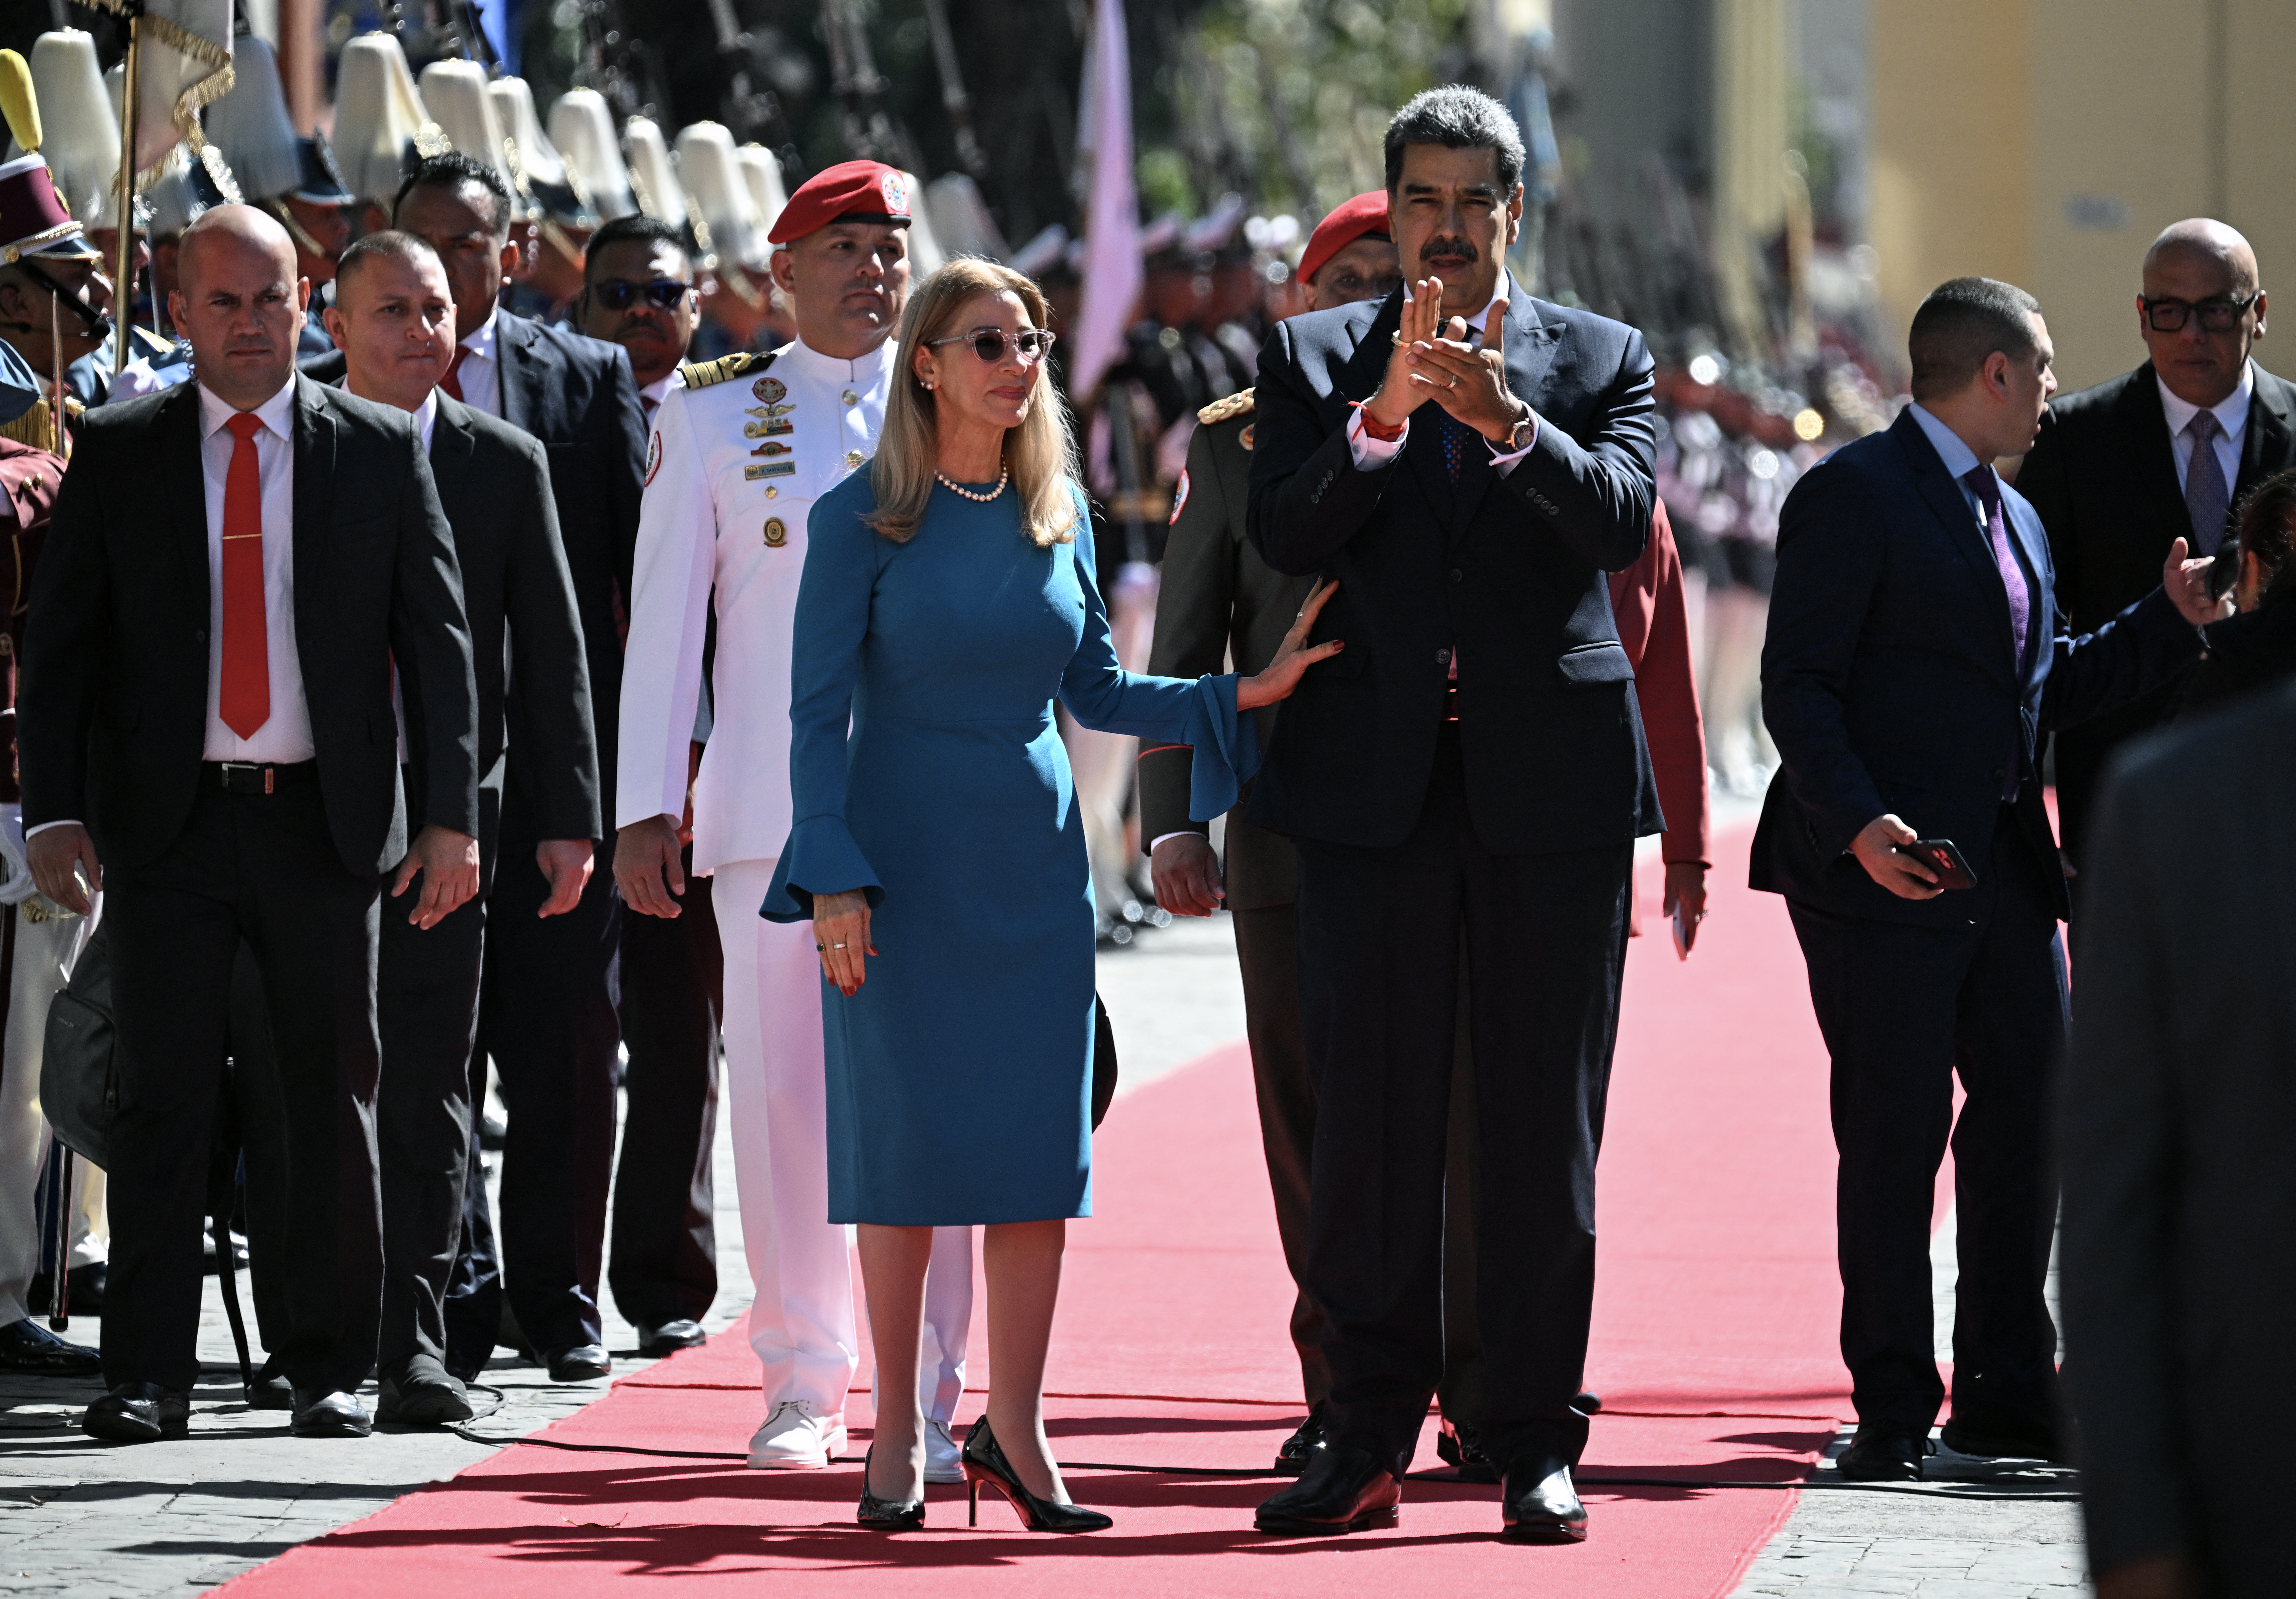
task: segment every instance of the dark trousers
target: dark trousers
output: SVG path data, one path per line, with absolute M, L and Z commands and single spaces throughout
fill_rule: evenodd
M 406 920 L 422 886 L 419 877 L 401 898 L 383 898 L 378 986 L 382 1068 L 377 1106 L 384 1221 L 385 1284 L 378 1362 L 381 1374 L 396 1378 L 416 1354 L 444 1359 L 444 1298 L 460 1246 L 472 1126 L 471 1080 L 490 886 L 498 855 L 499 787 L 490 783 L 480 786 L 481 893 L 426 931 Z
M 1311 1406 L 1324 1403 L 1331 1391 L 1331 1369 L 1324 1355 L 1325 1317 L 1306 1284 L 1310 1207 L 1310 1165 L 1316 1134 L 1316 1100 L 1302 1039 L 1298 980 L 1298 930 L 1294 906 L 1290 904 L 1234 911 L 1232 918 L 1240 965 L 1259 1124 L 1282 1248 L 1297 1291 L 1288 1328 L 1301 1366 L 1304 1397 Z
M 470 1266 L 458 1265 L 446 1311 L 449 1341 L 458 1349 L 492 1350 L 504 1293 L 527 1343 L 541 1354 L 602 1340 L 598 1300 L 615 1132 L 614 1077 L 619 1037 L 611 980 L 620 934 L 620 903 L 611 878 L 611 840 L 599 849 L 589 884 L 572 912 L 545 919 L 536 914 L 549 892 L 536 859 L 537 838 L 513 779 L 504 800 L 500 852 L 488 906 L 472 1103 L 480 1103 L 478 1064 L 490 1057 L 500 1078 L 509 1121 L 501 1173 L 500 1288 L 488 1285 L 494 1269 L 480 1253 L 494 1234 L 485 1226 L 483 1184 L 469 1182 L 464 1249 Z
M 2066 972 L 2054 908 L 2035 848 L 2004 808 L 1986 881 L 1955 896 L 1963 923 L 1938 929 L 1833 915 L 1789 902 L 1808 969 L 1813 1005 L 1832 1059 L 1832 1119 L 1838 1152 L 1838 1255 L 1843 1291 L 1841 1342 L 1859 1421 L 1927 1431 L 1945 1396 L 1934 1357 L 1930 1230 L 1935 1178 L 1950 1132 L 1956 1163 L 1959 1275 L 1955 1332 L 1954 1412 L 1964 1423 L 2022 1433 L 2048 1426 L 2055 1407 L 2055 1332 L 2043 1298 L 2056 1203 L 2051 1110 L 2066 1046 Z M 1967 1095 L 1956 1127 L 1951 1096 L 1956 1071 Z
M 1405 1466 L 1444 1369 L 1442 1282 L 1446 1161 L 1464 923 L 1480 1155 L 1476 1236 L 1479 1321 L 1486 1358 L 1483 1431 L 1496 1460 L 1537 1447 L 1574 1462 L 1584 1447 L 1587 1422 L 1569 1402 L 1581 1386 L 1593 1283 L 1595 1176 L 1627 932 L 1631 845 L 1532 856 L 1495 856 L 1476 837 L 1467 809 L 1456 732 L 1445 729 L 1420 822 L 1402 845 L 1382 849 L 1300 841 L 1300 984 L 1306 1044 L 1318 1093 L 1308 1279 L 1332 1322 L 1325 1346 L 1333 1373 L 1328 1436 Z
M 274 1103 L 284 1135 L 279 1286 L 284 1329 L 273 1353 L 295 1387 L 356 1390 L 374 1362 L 381 1300 L 381 1248 L 374 1109 L 379 1050 L 374 1004 L 378 878 L 345 868 L 331 835 L 314 767 L 287 772 L 272 795 L 226 793 L 204 775 L 181 834 L 157 860 L 108 870 L 105 915 L 112 958 L 123 1100 L 114 1123 L 108 1200 L 114 1238 L 102 1344 L 108 1383 L 148 1381 L 188 1392 L 198 1375 L 196 1338 L 201 1287 L 201 1236 L 213 1121 L 225 1068 L 234 961 L 243 939 L 260 970 L 275 1059 L 267 1069 L 242 1074 L 242 1093 Z
M 710 900 L 711 878 L 693 876 L 691 845 L 683 852 L 687 890 L 677 919 L 624 914 L 620 961 L 620 1020 L 627 1056 L 623 1082 L 627 1103 L 613 1197 L 608 1281 L 619 1311 L 633 1324 L 651 1325 L 705 1316 L 718 1291 L 712 1157 L 718 1099 L 718 1035 L 723 1006 L 723 955 Z

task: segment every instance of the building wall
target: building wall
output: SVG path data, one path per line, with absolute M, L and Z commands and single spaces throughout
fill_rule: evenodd
M 1929 288 L 1947 277 L 1977 272 L 2019 283 L 2041 299 L 2056 348 L 2061 383 L 2079 389 L 2124 371 L 2144 358 L 2133 305 L 2144 250 L 2161 227 L 2185 216 L 2216 214 L 2247 234 L 2257 249 L 2267 288 L 2281 282 L 2296 290 L 2296 7 L 2284 0 L 1872 0 L 1872 225 L 1883 306 L 1899 348 L 1912 312 Z M 2296 371 L 2296 354 L 2276 365 Z

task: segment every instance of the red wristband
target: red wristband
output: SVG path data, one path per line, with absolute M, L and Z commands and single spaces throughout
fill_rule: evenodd
M 1390 428 L 1377 422 L 1365 408 L 1366 402 L 1350 402 L 1351 406 L 1357 411 L 1365 433 L 1369 437 L 1382 442 L 1391 443 L 1402 439 L 1408 422 L 1399 423 Z

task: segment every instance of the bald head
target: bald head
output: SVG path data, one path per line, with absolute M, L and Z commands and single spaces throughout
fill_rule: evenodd
M 2229 275 L 2240 298 L 2254 292 L 2259 281 L 2258 264 L 2251 245 L 2236 229 L 2213 218 L 2197 217 L 2177 221 L 2163 230 L 2152 243 L 2144 258 L 2144 271 L 2149 280 L 2157 264 L 2172 256 L 2192 257 L 2218 265 Z
M 2251 346 L 2266 333 L 2267 300 L 2252 247 L 2240 233 L 2218 220 L 2190 217 L 2169 226 L 2155 240 L 2144 257 L 2138 307 L 2140 327 L 2159 380 L 2178 398 L 2204 410 L 2219 405 L 2238 389 L 2247 371 Z
M 229 205 L 207 211 L 183 233 L 178 256 L 178 288 L 169 296 L 171 317 L 193 346 L 201 383 L 238 410 L 254 409 L 276 393 L 291 380 L 308 292 L 308 283 L 299 278 L 294 244 L 282 225 L 267 213 L 247 205 Z

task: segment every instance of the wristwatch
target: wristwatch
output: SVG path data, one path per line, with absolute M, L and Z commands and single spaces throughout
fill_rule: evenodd
M 1536 435 L 1537 419 L 1535 412 L 1529 404 L 1518 397 L 1516 402 L 1521 408 L 1521 416 L 1499 446 L 1499 453 L 1503 455 L 1516 453 L 1527 447 Z

